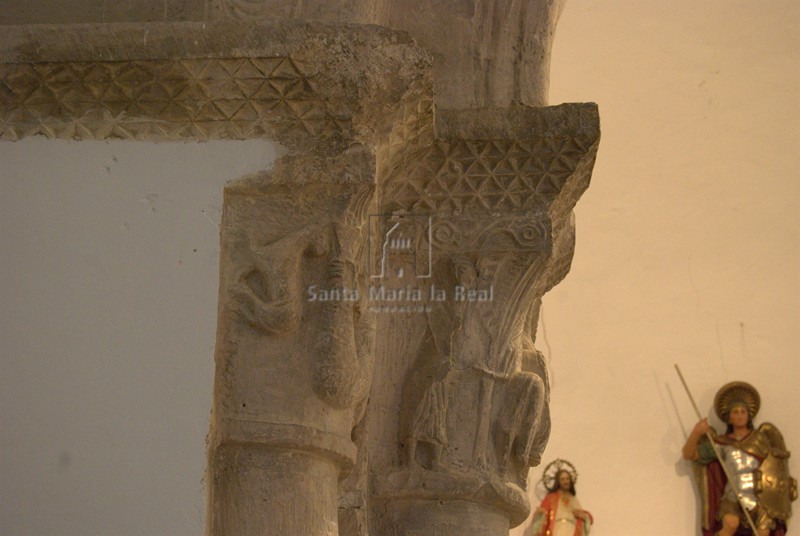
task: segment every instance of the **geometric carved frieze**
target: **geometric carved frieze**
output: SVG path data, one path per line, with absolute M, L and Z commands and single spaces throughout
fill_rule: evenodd
M 443 216 L 469 214 L 473 216 L 536 211 L 550 212 L 564 194 L 575 202 L 589 182 L 582 169 L 591 170 L 599 139 L 599 126 L 596 106 L 589 104 L 572 104 L 540 108 L 518 107 L 506 110 L 433 110 L 429 103 L 422 101 L 405 106 L 402 120 L 390 136 L 383 176 L 382 209 L 387 212 L 431 213 Z M 572 192 L 572 183 L 580 183 L 579 191 Z
M 267 23 L 212 21 L 204 23 L 174 23 L 8 26 L 0 38 L 0 140 L 16 140 L 32 135 L 76 140 L 113 138 L 162 141 L 269 138 L 284 144 L 292 153 L 337 154 L 356 143 L 374 147 L 388 131 L 395 107 L 412 87 L 424 89 L 430 86 L 430 54 L 415 46 L 410 36 L 384 28 L 291 21 Z
M 385 201 L 396 207 L 415 212 L 433 212 L 439 214 L 459 214 L 467 212 L 495 213 L 549 207 L 574 172 L 577 165 L 595 140 L 588 138 L 561 137 L 524 140 L 503 139 L 438 141 L 431 147 L 407 156 L 410 165 L 403 172 L 392 177 L 385 185 L 386 193 Z
M 66 139 L 102 139 L 106 138 L 164 140 L 251 139 L 275 135 L 282 137 L 339 137 L 350 130 L 350 121 L 329 111 L 326 103 L 315 94 L 311 80 L 302 74 L 289 56 L 257 58 L 211 59 L 189 59 L 153 61 L 110 61 L 53 63 L 0 64 L 0 139 L 15 140 L 34 135 Z

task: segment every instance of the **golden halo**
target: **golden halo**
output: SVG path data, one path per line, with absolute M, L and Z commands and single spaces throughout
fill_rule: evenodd
M 714 407 L 716 414 L 723 422 L 727 423 L 730 410 L 735 404 L 743 404 L 747 408 L 750 419 L 754 419 L 760 408 L 760 396 L 757 390 L 747 382 L 735 381 L 726 384 L 720 388 L 715 396 L 714 403 Z
M 541 481 L 547 490 L 551 490 L 555 485 L 556 478 L 559 472 L 563 470 L 567 471 L 571 476 L 573 485 L 577 483 L 578 474 L 573 464 L 566 460 L 561 459 L 557 459 L 548 464 L 545 469 L 542 476 Z

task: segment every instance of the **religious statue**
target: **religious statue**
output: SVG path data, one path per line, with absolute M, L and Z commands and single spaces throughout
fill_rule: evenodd
M 791 502 L 797 498 L 797 481 L 789 475 L 788 464 L 789 452 L 777 427 L 766 422 L 754 428 L 753 419 L 760 408 L 760 396 L 756 389 L 748 383 L 737 381 L 724 385 L 717 393 L 714 400 L 714 408 L 717 415 L 727 426 L 725 433 L 719 436 L 710 426 L 707 419 L 700 420 L 694 427 L 682 450 L 683 458 L 692 461 L 702 500 L 702 536 L 722 535 L 784 536 L 791 513 Z
M 533 516 L 530 536 L 588 536 L 593 522 L 591 514 L 582 508 L 576 496 L 575 485 L 578 476 L 574 466 L 566 460 L 557 459 L 547 466 L 542 477 L 542 483 L 549 493 L 545 497 Z

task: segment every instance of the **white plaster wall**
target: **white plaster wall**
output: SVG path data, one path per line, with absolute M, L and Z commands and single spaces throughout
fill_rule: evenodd
M 800 8 L 797 1 L 570 0 L 559 24 L 552 61 L 551 103 L 594 100 L 600 107 L 602 138 L 592 185 L 577 207 L 578 243 L 571 274 L 545 298 L 538 344 L 549 353 L 553 379 L 552 403 L 553 433 L 543 460 L 561 457 L 574 461 L 580 472 L 577 496 L 596 518 L 593 536 L 683 536 L 697 534 L 697 497 L 679 450 L 696 418 L 672 365 L 679 363 L 703 412 L 710 415 L 714 393 L 723 382 L 741 379 L 755 384 L 764 400 L 757 421 L 777 423 L 794 453 L 791 465 L 795 477 L 800 477 L 800 225 Z M 788 533 L 800 533 L 797 518 Z M 542 467 L 531 471 L 532 478 L 540 479 Z
M 218 278 L 221 194 L 224 182 L 269 166 L 276 156 L 275 147 L 265 142 L 219 142 L 200 144 L 156 144 L 124 142 L 67 142 L 29 139 L 16 143 L 0 143 L 0 483 L 0 534 L 7 536 L 195 536 L 203 532 L 205 444 L 211 400 Z

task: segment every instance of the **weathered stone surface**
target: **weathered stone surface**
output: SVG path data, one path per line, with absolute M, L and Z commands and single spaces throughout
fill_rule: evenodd
M 190 140 L 272 138 L 287 148 L 273 169 L 231 182 L 225 190 L 214 399 L 209 445 L 207 531 L 214 536 L 280 535 L 373 536 L 503 534 L 527 517 L 526 474 L 538 462 L 549 435 L 549 387 L 543 355 L 534 346 L 541 296 L 568 273 L 574 247 L 572 209 L 589 182 L 599 139 L 598 113 L 593 103 L 545 107 L 550 40 L 562 2 L 441 2 L 211 0 L 208 22 L 6 27 L 0 42 L 0 139 L 13 140 L 32 135 L 76 139 Z M 433 51 L 435 61 L 404 32 L 350 23 L 376 22 L 404 27 Z
M 260 443 L 223 445 L 216 449 L 211 460 L 213 484 L 209 498 L 209 508 L 212 513 L 207 522 L 208 534 L 248 535 L 253 534 L 317 534 L 325 536 L 336 534 L 337 512 L 336 494 L 320 493 L 320 490 L 335 489 L 341 467 L 327 458 L 289 448 L 267 448 Z M 266 531 L 264 519 L 270 520 Z M 229 499 L 237 496 L 236 502 Z
M 369 140 L 383 129 L 386 103 L 398 100 L 430 62 L 426 54 L 413 46 L 409 36 L 383 29 L 349 26 L 337 29 L 324 24 L 216 22 L 172 24 L 8 27 L 0 46 L 0 139 L 14 140 L 33 135 L 73 139 L 99 139 L 186 140 L 272 138 L 296 149 L 336 152 L 350 144 Z
M 381 213 L 387 215 L 383 233 L 397 225 L 397 236 L 407 237 L 415 251 L 428 251 L 430 277 L 420 277 L 413 267 L 419 256 L 398 253 L 379 284 L 394 289 L 421 288 L 420 299 L 404 298 L 423 309 L 419 314 L 378 314 L 375 370 L 366 427 L 371 489 L 371 534 L 416 534 L 420 512 L 444 535 L 470 533 L 480 526 L 479 534 L 503 534 L 526 518 L 529 508 L 524 490 L 528 467 L 538 464 L 549 434 L 548 381 L 543 359 L 533 343 L 541 296 L 567 274 L 575 242 L 571 210 L 588 185 L 600 136 L 595 105 L 565 105 L 560 107 L 448 112 L 432 127 L 406 134 L 406 142 L 387 155 L 386 175 L 381 175 Z M 471 524 L 475 502 L 505 521 L 487 526 Z M 425 125 L 425 110 L 413 122 Z M 436 300 L 434 288 L 443 293 Z
M 82 0 L 78 1 L 68 0 L 4 0 L 0 12 L 0 25 L 9 25 L 55 23 L 59 24 L 101 22 L 140 22 L 205 20 L 207 9 L 206 0 Z
M 357 451 L 350 434 L 362 417 L 371 378 L 373 327 L 357 301 L 322 303 L 308 300 L 306 289 L 315 285 L 357 288 L 361 227 L 372 198 L 370 159 L 356 153 L 321 162 L 312 184 L 292 184 L 292 173 L 283 168 L 267 176 L 239 182 L 226 188 L 222 232 L 222 272 L 214 407 L 212 424 L 210 476 L 213 482 L 210 526 L 213 534 L 337 534 L 338 472 L 353 466 Z M 252 449 L 254 445 L 270 459 L 307 454 L 310 465 L 286 463 L 271 476 L 272 461 L 265 461 L 257 485 L 234 488 L 225 484 L 226 479 L 248 472 L 247 466 L 215 463 L 220 452 Z M 276 517 L 270 508 L 251 509 L 252 493 L 261 493 L 265 502 L 286 511 Z M 278 502 L 275 489 L 291 490 L 292 498 Z M 317 480 L 330 472 L 329 480 Z M 339 176 L 354 178 L 338 182 Z
M 550 52 L 556 25 L 565 0 L 502 0 L 490 1 L 458 0 L 443 2 L 436 0 L 398 0 L 390 2 L 388 25 L 410 31 L 422 46 L 431 51 L 434 57 L 436 105 L 443 108 L 462 109 L 505 107 L 513 105 L 546 106 L 549 83 Z
M 299 19 L 332 22 L 350 22 L 378 24 L 406 30 L 425 48 L 433 53 L 436 104 L 442 108 L 457 109 L 504 107 L 515 105 L 546 106 L 548 93 L 550 54 L 556 25 L 565 0 L 503 0 L 493 1 L 455 0 L 444 2 L 437 0 L 338 0 L 331 2 L 322 0 L 302 1 L 267 0 L 211 0 L 210 17 L 217 19 L 264 20 Z
M 286 0 L 210 0 L 210 15 L 212 19 L 269 20 L 299 19 L 315 21 L 375 24 L 382 24 L 386 21 L 388 10 L 388 0 L 295 0 L 287 2 Z

